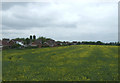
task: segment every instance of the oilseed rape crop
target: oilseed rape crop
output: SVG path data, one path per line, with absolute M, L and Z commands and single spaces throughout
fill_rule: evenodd
M 97 81 L 114 80 L 118 80 L 118 46 L 114 46 L 94 45 L 74 45 L 72 46 L 65 46 L 50 48 L 44 48 L 24 49 L 15 49 L 3 50 L 2 53 L 2 59 L 3 69 L 2 74 L 3 72 L 3 78 L 2 76 L 3 81 Z

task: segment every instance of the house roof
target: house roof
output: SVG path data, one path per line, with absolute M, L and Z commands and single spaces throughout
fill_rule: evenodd
M 57 45 L 55 41 L 56 40 L 48 40 L 45 42 L 44 43 L 50 46 L 53 46 Z
M 11 40 L 2 40 L 2 45 L 5 46 L 10 46 L 15 44 L 15 41 Z
M 9 42 L 10 41 L 7 41 L 3 40 L 2 43 L 3 46 L 5 46 L 8 45 L 6 46 L 10 45 Z
M 35 40 L 35 42 L 33 43 L 38 44 L 42 44 L 42 40 L 40 38 L 39 40 Z
M 29 45 L 42 45 L 42 40 L 40 39 L 38 40 L 36 40 Z

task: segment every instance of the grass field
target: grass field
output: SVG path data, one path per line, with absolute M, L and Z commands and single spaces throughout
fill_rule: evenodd
M 68 46 L 49 48 L 42 48 L 28 49 L 14 50 L 16 49 L 5 50 L 1 53 L 3 53 L 3 80 L 11 81 L 9 80 L 16 81 L 14 80 L 31 81 L 49 81 L 47 80 L 54 81 L 78 81 L 83 81 L 103 80 L 118 80 L 118 47 L 116 46 L 88 45 L 75 45 L 73 46 Z

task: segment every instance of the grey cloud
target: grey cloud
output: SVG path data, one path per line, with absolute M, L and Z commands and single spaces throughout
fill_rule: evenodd
M 3 17 L 2 15 L 3 25 L 14 28 L 20 29 L 24 28 L 41 27 L 71 27 L 69 28 L 74 27 L 75 29 L 76 25 L 74 22 L 70 22 L 64 21 L 66 22 L 62 21 L 64 22 L 60 21 L 62 22 L 56 22 L 60 19 L 61 19 L 63 18 L 59 18 L 62 16 L 58 13 L 54 11 L 56 10 L 52 10 L 52 13 L 50 10 L 52 9 L 49 9 L 49 8 L 44 11 L 44 9 L 41 10 L 40 8 L 40 10 L 36 8 L 37 10 L 37 12 L 33 10 L 33 11 L 30 9 L 28 9 L 30 6 L 27 8 L 22 5 L 22 7 L 16 4 L 18 6 L 14 7 L 13 6 L 13 10 L 11 7 L 11 10 L 5 11 L 3 11 Z M 26 5 L 30 4 L 32 3 L 28 3 Z M 18 8 L 22 8 L 20 9 L 18 11 Z M 43 15 L 47 13 L 48 13 L 47 15 Z M 40 3 L 36 5 L 42 4 Z M 33 6 L 34 8 L 34 5 Z M 49 11 L 51 12 L 48 12 Z
M 117 3 L 87 3 L 75 2 L 73 3 L 7 3 L 3 4 L 3 13 L 2 17 L 3 23 L 3 30 L 4 36 L 5 36 L 9 35 L 6 33 L 12 33 L 12 31 L 15 32 L 14 34 L 12 34 L 9 36 L 11 37 L 15 36 L 15 38 L 17 34 L 15 35 L 15 33 L 20 33 L 24 33 L 25 34 L 20 36 L 27 36 L 32 33 L 33 34 L 40 35 L 53 38 L 59 40 L 93 40 L 112 41 L 117 41 L 117 31 L 118 33 L 117 20 L 118 16 L 117 15 Z M 8 6 L 5 5 L 8 4 Z
M 2 2 L 2 10 L 8 10 L 14 6 L 17 5 L 24 6 L 27 5 L 25 4 L 29 2 L 3 2 Z
M 37 3 L 35 2 L 2 2 L 2 9 L 3 11 L 8 10 L 13 7 L 16 6 L 22 6 L 26 7 L 28 5 L 26 4 Z M 46 6 L 47 5 L 48 7 L 49 3 L 45 2 L 39 2 L 42 3 L 38 5 L 42 6 Z

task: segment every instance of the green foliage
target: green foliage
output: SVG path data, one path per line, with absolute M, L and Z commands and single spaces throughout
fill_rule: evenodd
M 118 46 L 114 46 L 90 45 L 74 45 L 72 46 L 65 46 L 50 48 L 41 48 L 27 49 L 23 49 L 19 50 L 15 49 L 4 50 L 2 54 L 3 54 L 3 60 L 2 64 L 3 68 L 2 74 L 3 72 L 3 82 L 4 80 L 9 81 L 43 81 L 96 81 L 111 80 L 113 81 L 118 80 Z
M 25 44 L 29 45 L 28 44 L 30 43 L 30 39 L 28 38 L 25 39 Z
M 41 37 L 37 38 L 42 40 L 42 44 L 43 43 L 45 42 L 47 38 L 45 37 Z
M 16 38 L 13 40 L 20 40 L 24 41 L 26 39 L 24 38 Z
M 18 48 L 22 46 L 18 44 L 17 44 L 15 44 L 10 47 L 12 48 Z
M 96 43 L 97 45 L 101 45 L 104 44 L 100 41 L 97 41 Z
M 51 38 L 41 37 L 37 38 L 42 40 L 42 44 L 48 40 L 53 40 Z
M 33 40 L 36 40 L 36 37 L 37 36 L 33 35 Z
M 30 35 L 30 40 L 32 40 L 32 35 Z

